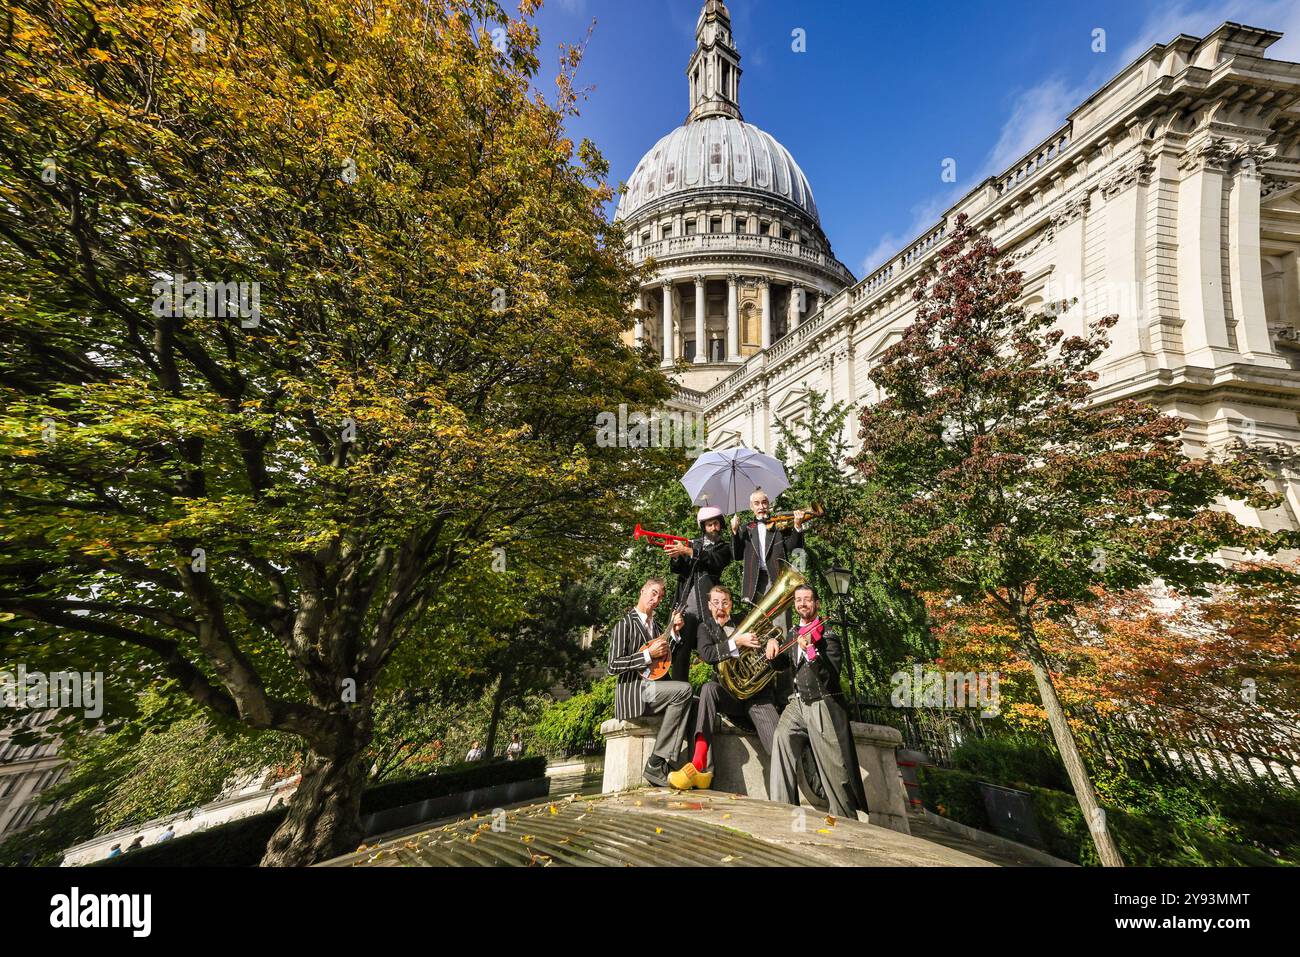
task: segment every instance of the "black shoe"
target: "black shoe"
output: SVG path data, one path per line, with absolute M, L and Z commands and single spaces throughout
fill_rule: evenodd
M 643 771 L 644 779 L 650 784 L 656 787 L 667 787 L 670 768 L 667 762 L 659 756 L 653 755 L 647 763 Z

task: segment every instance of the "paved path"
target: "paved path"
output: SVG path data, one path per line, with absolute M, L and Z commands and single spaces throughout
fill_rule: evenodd
M 387 840 L 324 864 L 330 866 L 828 866 L 989 866 L 990 862 L 957 849 L 862 822 L 837 819 L 775 803 L 711 791 L 680 792 L 649 788 L 609 795 L 577 796 L 507 809 L 496 815 L 474 815 Z

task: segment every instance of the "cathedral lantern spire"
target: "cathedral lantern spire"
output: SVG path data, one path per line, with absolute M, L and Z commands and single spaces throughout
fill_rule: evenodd
M 738 94 L 741 71 L 739 65 L 740 56 L 734 45 L 729 12 L 722 0 L 706 0 L 696 26 L 697 47 L 688 64 L 687 71 L 691 96 L 691 109 L 686 122 L 713 116 L 726 116 L 741 120 Z

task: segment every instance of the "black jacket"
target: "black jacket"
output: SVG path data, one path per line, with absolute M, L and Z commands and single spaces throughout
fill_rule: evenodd
M 740 526 L 732 543 L 733 558 L 744 561 L 741 597 L 748 602 L 755 602 L 759 575 L 758 546 L 760 540 L 756 520 Z M 767 534 L 765 564 L 768 571 L 768 585 L 779 576 L 779 562 L 783 560 L 789 561 L 794 551 L 804 547 L 803 532 L 792 527 L 781 530 L 769 528 Z
M 729 643 L 731 636 L 709 616 L 700 622 L 697 641 L 696 650 L 700 658 L 707 663 L 716 667 L 723 660 L 729 657 Z M 738 620 L 734 616 L 728 624 L 733 627 L 738 624 Z
M 723 572 L 733 559 L 731 545 L 724 538 L 715 543 L 702 536 L 689 541 L 695 557 L 682 556 L 671 558 L 669 571 L 677 576 L 677 596 L 676 605 L 693 614 L 702 620 L 708 617 L 708 592 L 719 583 Z
M 828 696 L 843 705 L 840 674 L 843 663 L 843 649 L 839 637 L 824 624 L 822 638 L 815 644 L 816 656 L 811 663 L 800 657 L 800 649 L 797 643 L 793 643 L 771 663 L 778 672 L 793 668 L 793 681 L 796 692 L 803 703 L 811 703 Z M 785 640 L 793 642 L 799 632 L 797 623 L 788 630 Z

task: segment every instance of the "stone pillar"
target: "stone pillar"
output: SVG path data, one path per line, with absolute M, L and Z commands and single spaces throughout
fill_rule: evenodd
M 673 364 L 675 353 L 672 293 L 672 282 L 664 282 L 662 287 L 663 291 L 663 321 L 662 366 L 667 367 Z
M 850 449 L 857 450 L 859 422 L 857 409 L 856 368 L 856 353 L 855 344 L 856 324 L 850 321 L 845 328 L 846 403 L 852 411 L 845 419 L 845 441 Z
M 739 350 L 738 303 L 738 278 L 735 274 L 727 276 L 728 289 L 727 312 L 727 346 L 728 360 L 735 362 L 741 361 Z
M 1078 299 L 1075 303 L 1056 316 L 1055 326 L 1068 334 L 1084 335 L 1085 325 L 1081 317 L 1084 309 L 1083 265 L 1084 261 L 1084 218 L 1090 206 L 1090 194 L 1085 194 L 1064 204 L 1052 218 L 1055 234 L 1056 255 L 1055 270 L 1049 279 L 1045 298 L 1054 301 Z
M 694 280 L 695 290 L 695 330 L 696 352 L 694 359 L 695 363 L 703 363 L 708 361 L 708 344 L 705 337 L 705 277 L 697 275 Z
M 1221 232 L 1223 185 L 1223 140 L 1202 141 L 1196 148 L 1189 148 L 1180 166 L 1184 173 L 1178 196 L 1178 286 L 1183 348 L 1188 364 L 1214 368 L 1226 361 L 1229 344 L 1222 288 L 1222 241 Z
M 1093 316 L 1116 314 L 1119 320 L 1110 333 L 1112 343 L 1107 356 L 1113 362 L 1144 350 L 1143 336 L 1145 299 L 1141 292 L 1145 277 L 1147 231 L 1146 226 L 1146 189 L 1153 166 L 1144 156 L 1138 156 L 1101 185 L 1101 192 L 1106 201 L 1105 300 L 1090 311 Z M 1137 356 L 1133 372 L 1145 371 L 1144 360 Z
M 1232 309 L 1236 323 L 1238 351 L 1253 358 L 1277 355 L 1266 322 L 1263 293 L 1260 247 L 1260 179 L 1259 164 L 1273 155 L 1274 148 L 1245 143 L 1237 151 L 1240 161 L 1236 168 L 1229 197 L 1228 250 Z
M 644 345 L 645 339 L 645 332 L 644 319 L 639 313 L 644 311 L 645 305 L 644 294 L 638 294 L 636 303 L 635 304 L 638 314 L 635 319 L 634 336 L 635 345 L 639 349 Z
M 787 328 L 791 331 L 799 327 L 801 316 L 801 305 L 803 297 L 803 290 L 798 284 L 791 287 L 789 303 L 787 311 Z
M 761 347 L 765 350 L 771 346 L 772 342 L 771 291 L 770 281 L 765 278 L 759 280 L 761 316 Z

